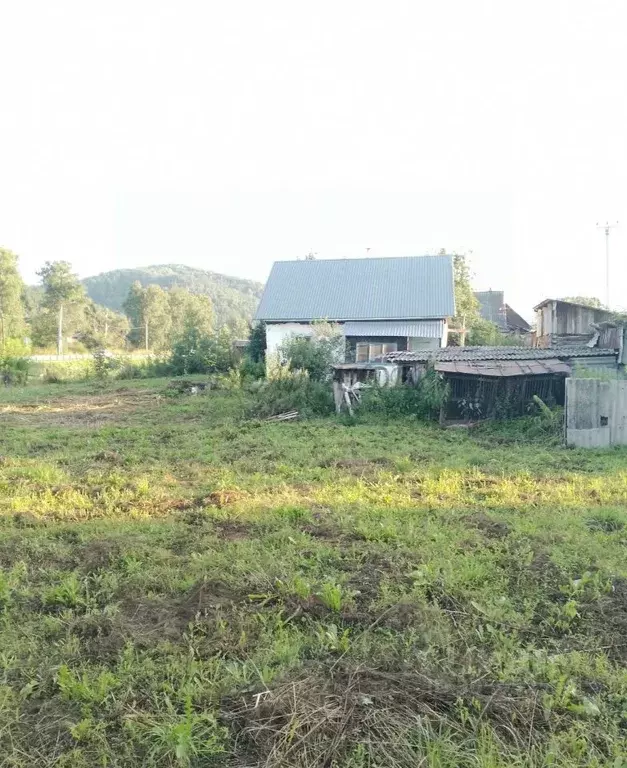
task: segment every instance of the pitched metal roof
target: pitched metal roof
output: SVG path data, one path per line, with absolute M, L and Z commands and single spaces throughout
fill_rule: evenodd
M 435 319 L 453 316 L 455 312 L 452 257 L 448 256 L 430 256 L 394 258 L 372 258 L 333 260 L 312 260 L 275 262 L 267 282 L 256 316 L 257 321 L 306 321 L 325 319 L 334 321 Z
M 473 293 L 480 305 L 480 313 L 482 318 L 495 324 L 502 330 L 518 330 L 527 331 L 531 330 L 530 324 L 520 315 L 511 308 L 505 301 L 503 291 L 494 291 L 490 290 Z
M 489 347 L 450 347 L 429 351 L 405 351 L 390 353 L 385 356 L 386 360 L 397 362 L 459 361 L 480 360 L 514 360 L 573 359 L 585 357 L 616 357 L 616 350 L 611 349 L 593 348 L 582 346 L 566 346 L 562 347 L 534 348 L 521 346 Z
M 406 322 L 398 321 L 348 321 L 343 326 L 344 336 L 367 337 L 397 337 L 442 338 L 444 329 L 444 320 L 423 320 Z
M 571 371 L 571 365 L 556 358 L 548 358 L 540 360 L 529 359 L 525 360 L 463 360 L 435 363 L 435 370 L 442 373 L 472 375 L 487 377 L 508 377 L 555 374 L 569 375 Z
M 482 318 L 495 324 L 500 328 L 505 329 L 507 327 L 504 296 L 504 291 L 494 291 L 490 290 L 473 293 L 480 305 L 480 313 Z

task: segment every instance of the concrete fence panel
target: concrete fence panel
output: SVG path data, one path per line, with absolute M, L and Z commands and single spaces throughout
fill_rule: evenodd
M 566 440 L 568 445 L 580 447 L 607 447 L 615 445 L 627 445 L 627 380 L 609 380 L 568 378 L 566 382 Z

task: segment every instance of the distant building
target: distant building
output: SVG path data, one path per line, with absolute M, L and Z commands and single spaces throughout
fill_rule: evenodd
M 311 336 L 315 333 L 314 321 L 327 321 L 338 324 L 346 340 L 346 360 L 366 363 L 396 351 L 436 349 L 447 345 L 449 319 L 455 314 L 453 267 L 450 255 L 431 256 L 395 258 L 369 258 L 334 260 L 309 260 L 277 262 L 273 265 L 255 319 L 266 323 L 267 359 L 275 358 L 282 344 L 292 336 Z
M 614 313 L 604 309 L 595 308 L 588 305 L 553 299 L 546 299 L 534 308 L 536 315 L 536 346 L 547 347 L 555 345 L 579 345 L 588 343 L 600 325 L 612 321 L 614 317 Z
M 530 333 L 532 329 L 529 323 L 506 303 L 503 291 L 489 291 L 474 292 L 474 294 L 480 305 L 480 311 L 482 318 L 495 324 L 503 334 L 523 334 Z

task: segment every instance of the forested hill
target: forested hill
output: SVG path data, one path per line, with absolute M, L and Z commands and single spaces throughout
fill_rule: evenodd
M 261 283 L 182 265 L 157 265 L 145 267 L 110 271 L 82 280 L 92 301 L 120 312 L 130 287 L 137 280 L 144 286 L 155 284 L 168 288 L 175 286 L 183 287 L 195 293 L 207 295 L 212 299 L 217 324 L 222 325 L 236 326 L 251 319 L 258 305 L 263 287 Z

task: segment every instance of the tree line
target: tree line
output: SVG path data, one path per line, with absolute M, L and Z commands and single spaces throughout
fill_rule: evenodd
M 56 348 L 59 354 L 65 353 L 70 345 L 81 345 L 89 351 L 100 348 L 121 349 L 145 349 L 154 352 L 161 352 L 172 349 L 174 342 L 192 328 L 203 337 L 214 334 L 215 319 L 213 305 L 209 297 L 195 294 L 184 288 L 174 287 L 167 290 L 157 285 L 142 286 L 138 281 L 131 286 L 123 306 L 124 314 L 103 307 L 89 298 L 83 285 L 67 261 L 47 261 L 38 272 L 40 284 L 34 287 L 26 286 L 20 275 L 17 255 L 8 249 L 0 248 L 0 346 L 3 352 L 10 342 L 27 343 L 38 349 Z

